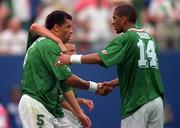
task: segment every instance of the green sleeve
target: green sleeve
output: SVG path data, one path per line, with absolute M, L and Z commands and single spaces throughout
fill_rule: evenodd
M 73 91 L 73 92 L 76 98 L 76 92 L 77 94 L 76 88 L 68 86 L 62 83 L 61 82 L 60 87 L 63 93 L 65 93 L 69 91 Z M 63 96 L 60 96 L 59 99 L 60 103 L 61 102 L 65 100 L 67 99 Z
M 103 66 L 108 67 L 115 65 L 121 64 L 124 63 L 124 59 L 126 56 L 128 49 L 129 45 L 128 40 L 128 36 L 125 34 L 119 36 L 118 37 L 111 41 L 109 45 L 103 50 L 97 53 L 100 57 L 103 63 Z
M 63 95 L 62 93 L 62 95 L 59 96 L 59 102 L 61 102 L 65 100 L 66 100 L 66 99 L 63 94 L 66 93 L 66 92 L 74 90 L 73 89 L 73 88 L 66 85 L 62 83 L 60 83 L 60 87 L 62 91 Z
M 64 84 L 62 84 L 60 85 L 63 92 L 64 93 L 69 92 L 67 91 L 72 91 L 73 89 L 73 88 Z

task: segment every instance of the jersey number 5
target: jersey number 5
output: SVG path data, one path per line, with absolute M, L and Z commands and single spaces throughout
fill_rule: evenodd
M 40 114 L 38 114 L 37 117 L 37 124 L 39 128 L 42 128 L 44 124 L 44 120 L 42 119 L 44 119 L 44 115 Z
M 154 44 L 153 40 L 149 40 L 147 45 L 146 47 L 143 41 L 144 40 L 139 39 L 139 42 L 137 43 L 137 47 L 139 47 L 140 51 L 140 59 L 138 61 L 138 66 L 141 68 L 148 68 L 149 66 L 153 68 L 158 68 L 157 58 Z

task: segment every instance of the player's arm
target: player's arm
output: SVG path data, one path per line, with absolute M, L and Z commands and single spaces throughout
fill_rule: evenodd
M 84 80 L 73 74 L 73 75 L 70 76 L 64 80 L 64 84 L 66 85 L 70 85 L 69 86 L 81 89 L 87 90 L 91 88 L 90 86 L 91 82 L 89 81 Z M 102 85 L 94 82 L 93 83 L 92 82 L 94 91 L 96 91 L 98 88 L 99 87 Z
M 30 32 L 34 35 L 36 34 L 37 35 L 44 36 L 49 38 L 55 41 L 59 46 L 62 50 L 63 52 L 66 51 L 66 48 L 60 38 L 59 38 L 51 32 L 45 27 L 36 23 L 33 23 L 30 28 Z
M 83 98 L 76 98 L 77 101 L 79 105 L 83 104 L 87 106 L 90 112 L 94 107 L 94 104 L 92 100 Z M 70 111 L 75 115 L 75 113 L 73 109 L 69 103 L 68 104 L 67 100 L 63 100 L 60 104 L 62 107 Z
M 65 100 L 64 99 L 61 103 L 60 101 L 60 105 L 64 108 L 68 110 L 73 112 L 74 114 L 74 112 L 72 108 L 69 103 Z
M 128 38 L 128 36 L 124 34 L 124 35 L 121 36 L 121 38 L 119 37 L 116 38 L 111 41 L 107 47 L 103 50 L 96 53 L 89 54 L 85 55 L 68 55 L 62 54 L 57 58 L 56 65 L 69 64 L 82 64 L 80 63 L 87 64 L 101 64 L 102 66 L 109 67 L 120 64 L 123 64 L 125 61 L 128 54 L 127 50 L 130 46 L 129 45 L 131 44 L 127 43 L 124 43 L 124 38 Z M 120 42 L 122 43 L 117 43 Z
M 111 92 L 111 90 L 108 86 L 104 85 L 106 86 L 102 86 L 102 83 L 98 83 L 90 81 L 88 81 L 84 80 L 73 74 L 73 75 L 70 76 L 64 80 L 64 83 L 65 85 L 77 88 L 91 91 L 96 93 L 97 94 L 102 95 L 106 95 Z
M 73 55 L 61 54 L 57 59 L 56 64 L 57 66 L 63 64 L 73 64 L 77 63 L 92 64 L 102 64 L 102 61 L 100 57 L 97 53 L 90 53 L 92 54 L 82 55 Z
M 74 95 L 73 91 L 66 91 L 68 92 L 64 93 L 64 95 L 66 99 L 71 107 L 72 109 L 73 107 L 74 113 L 78 118 L 79 118 L 81 122 L 84 127 L 90 127 L 91 126 L 91 122 L 89 118 L 84 114 L 79 105 Z
M 96 53 L 91 53 L 93 54 L 82 55 L 81 58 L 81 63 L 88 64 L 101 64 L 102 62 L 102 61 L 98 54 Z M 73 56 L 71 56 L 71 61 L 73 58 Z

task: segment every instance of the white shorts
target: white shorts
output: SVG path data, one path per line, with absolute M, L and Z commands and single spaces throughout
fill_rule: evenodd
M 159 97 L 149 102 L 144 105 L 134 113 L 130 116 L 121 120 L 121 128 L 163 128 L 164 116 L 164 112 L 162 99 L 163 98 Z
M 72 126 L 70 122 L 66 117 L 62 118 L 56 118 L 50 113 L 49 112 L 40 102 L 27 95 L 23 95 L 19 103 L 19 112 L 21 123 L 22 121 L 23 128 L 72 128 Z
M 73 127 L 74 128 L 83 128 L 83 126 L 81 124 L 80 120 L 70 111 L 64 108 L 63 107 L 63 112 L 65 116 L 66 118 L 67 116 L 67 118 L 71 123 Z

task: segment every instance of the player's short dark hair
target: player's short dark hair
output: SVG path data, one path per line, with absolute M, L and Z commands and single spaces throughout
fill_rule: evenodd
M 122 3 L 118 5 L 115 9 L 116 10 L 114 10 L 116 15 L 120 16 L 124 16 L 128 18 L 128 21 L 135 24 L 137 18 L 137 14 L 134 8 L 135 7 L 130 6 L 132 5 Z
M 52 27 L 56 24 L 63 24 L 64 23 L 66 19 L 72 20 L 72 16 L 69 14 L 63 11 L 59 10 L 56 10 L 52 12 L 46 17 L 45 25 L 47 29 L 49 29 L 54 28 Z

